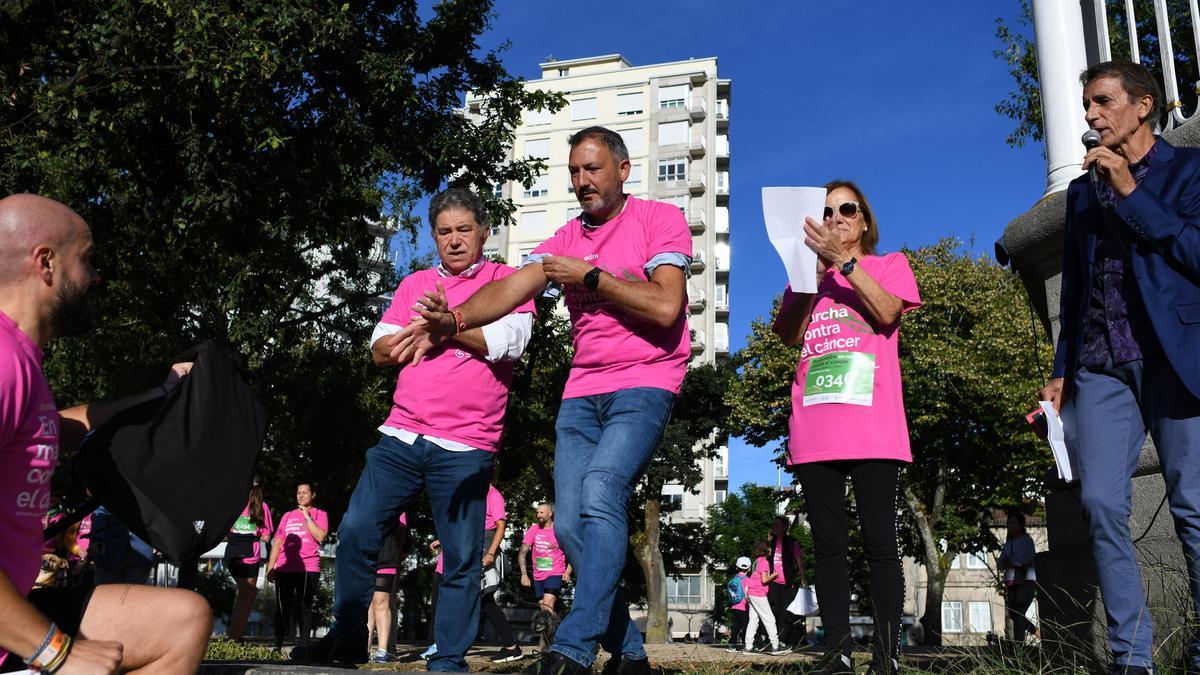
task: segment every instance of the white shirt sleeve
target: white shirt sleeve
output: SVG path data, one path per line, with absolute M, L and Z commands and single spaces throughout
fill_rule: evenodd
M 517 361 L 522 356 L 532 335 L 533 315 L 527 312 L 522 312 L 508 315 L 492 323 L 481 327 L 487 348 L 487 361 L 494 362 L 505 360 Z
M 405 327 L 389 323 L 379 322 L 374 329 L 368 347 L 369 352 L 374 344 L 382 337 L 400 332 Z

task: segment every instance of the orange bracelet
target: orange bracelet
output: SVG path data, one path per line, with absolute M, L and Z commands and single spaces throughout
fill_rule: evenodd
M 467 330 L 466 323 L 463 318 L 461 312 L 457 307 L 450 310 L 455 319 L 455 336 Z

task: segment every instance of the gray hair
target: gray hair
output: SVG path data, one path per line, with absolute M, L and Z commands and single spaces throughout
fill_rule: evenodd
M 486 206 L 479 195 L 467 188 L 461 187 L 451 187 L 434 196 L 430 203 L 428 216 L 430 229 L 435 231 L 437 218 L 440 213 L 448 209 L 457 208 L 467 210 L 473 215 L 480 230 L 486 230 L 488 226 L 488 215 Z
M 568 140 L 570 147 L 574 148 L 586 140 L 597 140 L 605 144 L 618 163 L 629 159 L 629 154 L 622 137 L 616 132 L 601 126 L 592 126 L 581 130 L 570 136 Z

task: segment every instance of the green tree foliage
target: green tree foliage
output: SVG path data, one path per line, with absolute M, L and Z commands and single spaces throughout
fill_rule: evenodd
M 905 402 L 914 462 L 902 472 L 902 542 L 906 551 L 926 565 L 930 578 L 924 607 L 931 608 L 922 619 L 927 642 L 940 642 L 940 602 L 951 553 L 992 549 L 997 544 L 987 528 L 989 507 L 1019 507 L 1027 496 L 1038 494 L 1040 480 L 1052 461 L 1048 450 L 1027 428 L 1022 416 L 1034 405 L 1033 396 L 1048 369 L 1051 352 L 1038 331 L 1019 280 L 987 258 L 971 256 L 955 239 L 907 252 L 925 305 L 901 319 L 900 346 Z M 726 399 L 731 411 L 730 430 L 761 446 L 785 437 L 798 349 L 784 347 L 769 329 L 768 321 L 754 321 L 754 332 L 745 349 L 734 356 L 742 371 Z
M 371 366 L 365 342 L 381 307 L 370 300 L 395 287 L 385 243 L 398 228 L 415 242 L 417 218 L 409 212 L 416 199 L 450 181 L 475 186 L 492 200 L 497 219 L 507 218 L 512 205 L 492 199 L 492 186 L 503 181 L 531 182 L 537 164 L 505 161 L 522 109 L 561 108 L 560 96 L 528 91 L 502 67 L 496 53 L 480 52 L 475 38 L 490 25 L 490 1 L 449 0 L 421 13 L 415 0 L 377 2 L 94 0 L 70 3 L 37 0 L 0 3 L 0 191 L 45 193 L 74 207 L 93 226 L 101 277 L 98 329 L 85 339 L 60 341 L 48 354 L 47 372 L 62 404 L 122 394 L 155 383 L 174 355 L 203 338 L 226 340 L 247 356 L 248 377 L 266 405 L 272 424 L 263 468 L 272 505 L 289 506 L 295 480 L 316 480 L 322 505 L 337 519 L 389 399 L 392 373 Z M 469 122 L 457 112 L 466 89 L 488 97 L 479 125 Z
M 1015 88 L 994 108 L 998 113 L 1013 120 L 1017 125 L 1005 140 L 1010 146 L 1021 147 L 1027 142 L 1042 142 L 1044 133 L 1036 52 L 1032 32 L 1032 9 L 1030 0 L 1020 0 L 1020 14 L 1013 26 L 996 19 L 996 36 L 1002 45 L 993 54 L 1006 63 Z M 1194 39 L 1189 19 L 1190 9 L 1188 0 L 1166 0 L 1167 16 L 1171 18 L 1170 34 L 1176 77 L 1183 111 L 1190 116 L 1198 109 L 1196 84 L 1200 78 Z M 1158 25 L 1152 0 L 1133 0 L 1133 14 L 1141 61 L 1162 85 L 1163 74 Z M 1129 18 L 1124 0 L 1105 0 L 1111 54 L 1114 59 L 1130 59 L 1131 53 L 1128 30 Z

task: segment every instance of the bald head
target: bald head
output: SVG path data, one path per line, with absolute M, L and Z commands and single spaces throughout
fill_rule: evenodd
M 36 250 L 42 246 L 61 253 L 68 248 L 82 246 L 91 239 L 90 231 L 84 220 L 70 208 L 55 200 L 32 194 L 16 194 L 0 200 L 0 285 L 12 285 L 37 274 Z

